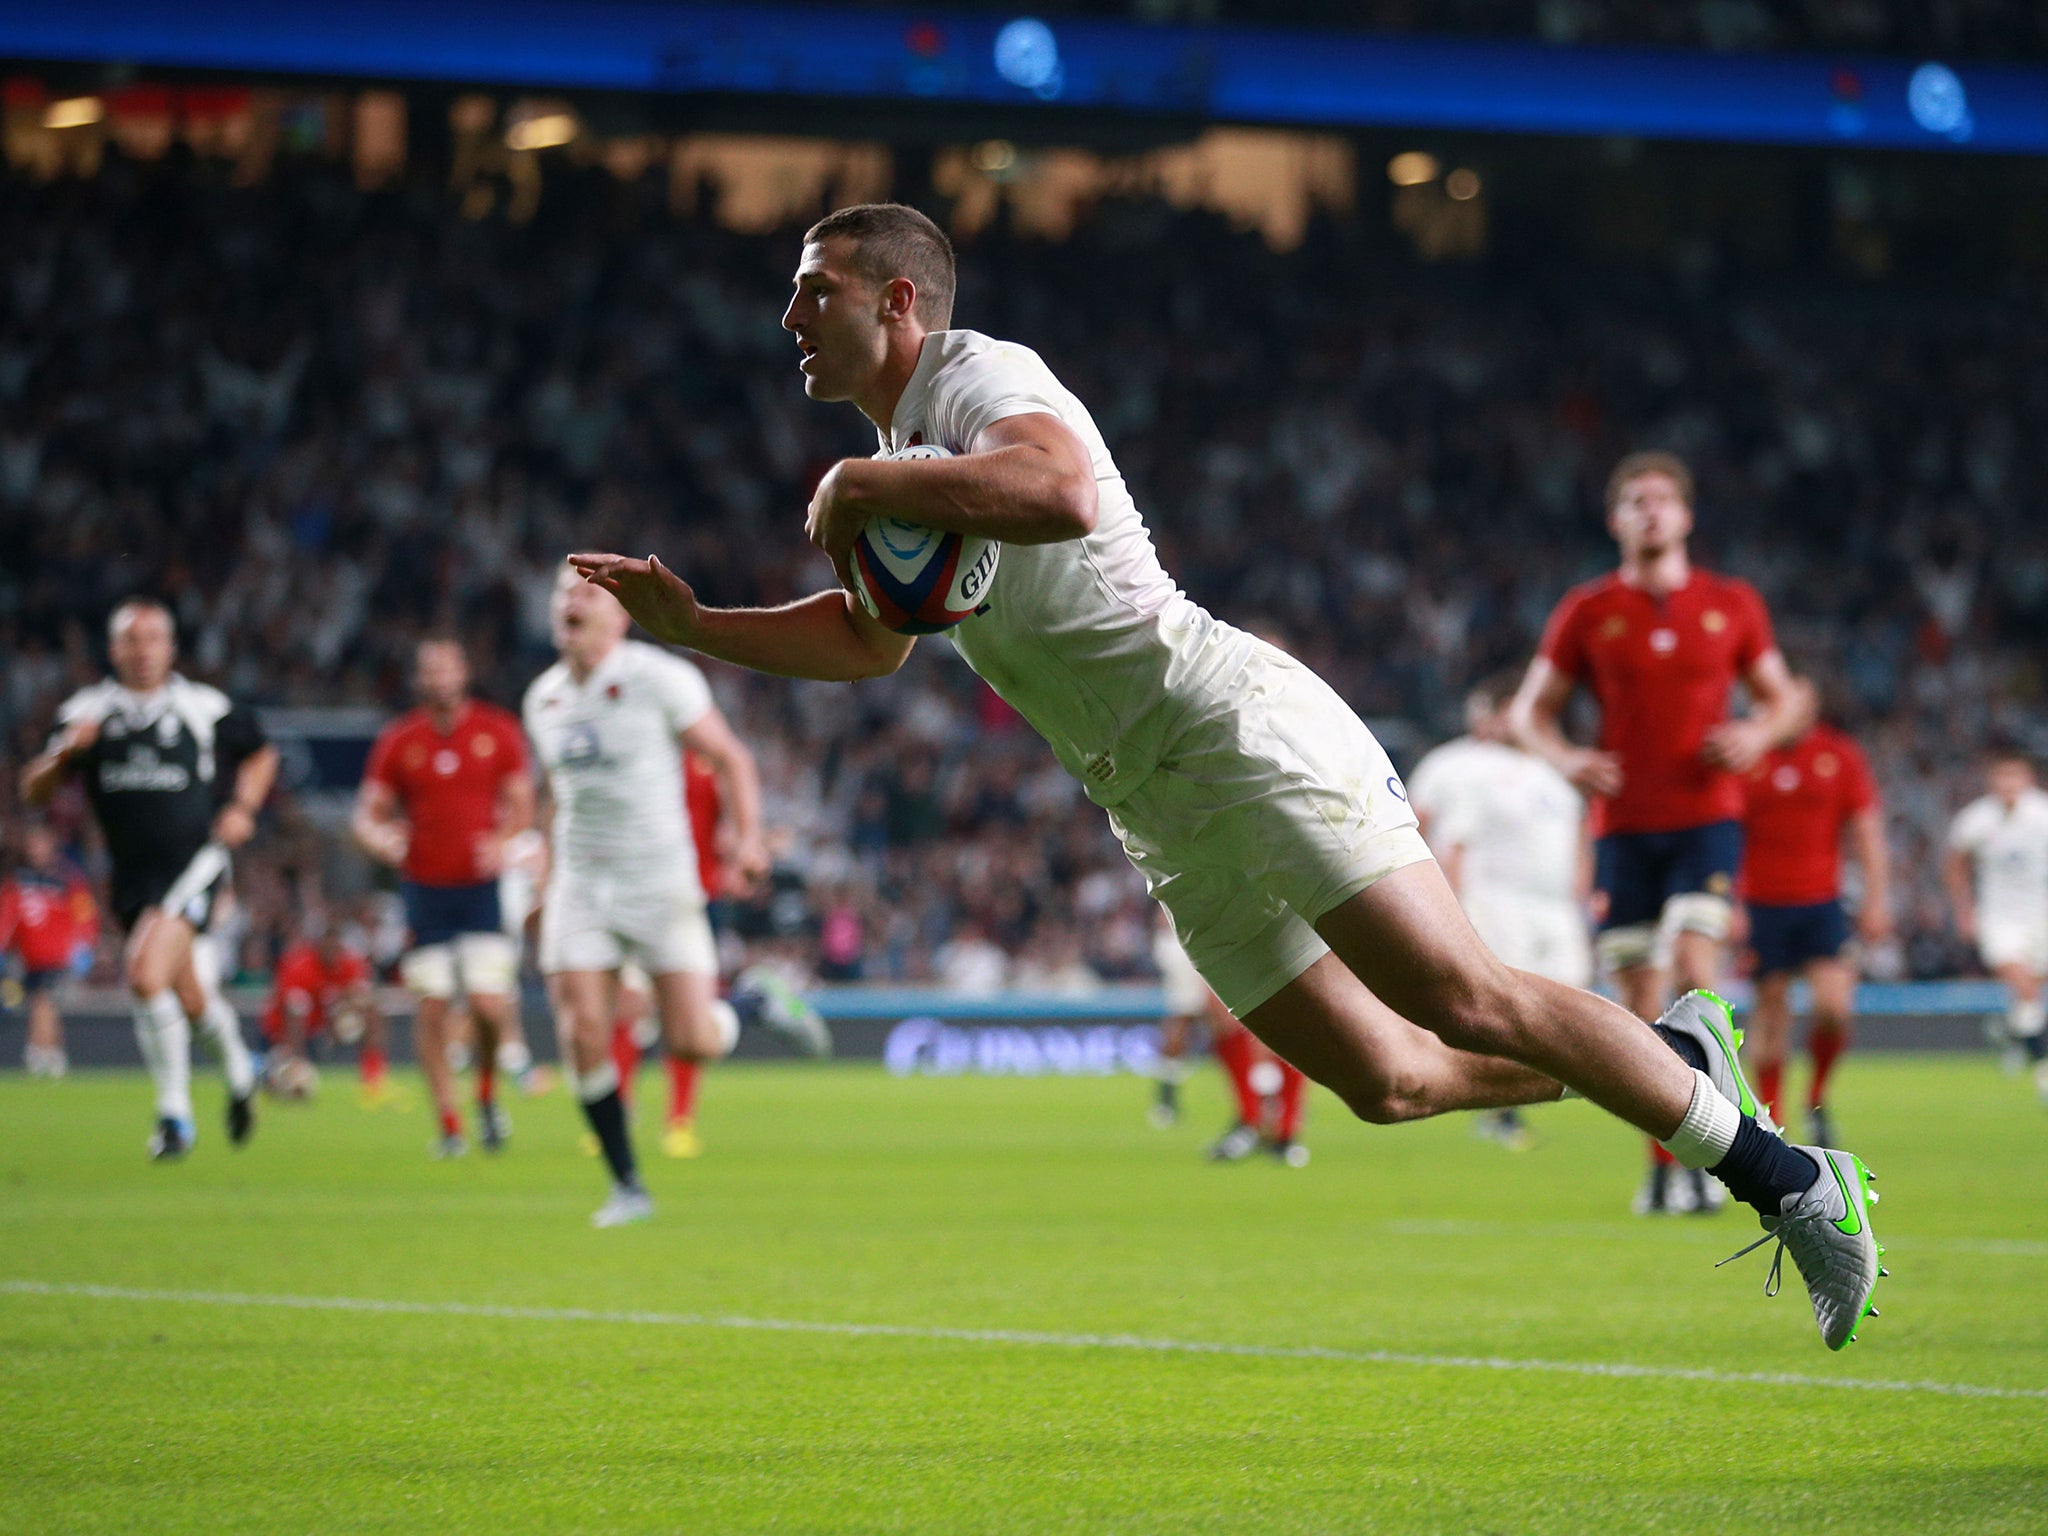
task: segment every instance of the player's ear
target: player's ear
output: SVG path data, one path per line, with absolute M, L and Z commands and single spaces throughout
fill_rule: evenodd
M 881 290 L 881 307 L 883 319 L 899 321 L 908 319 L 914 313 L 917 297 L 917 290 L 914 282 L 903 276 L 888 281 Z

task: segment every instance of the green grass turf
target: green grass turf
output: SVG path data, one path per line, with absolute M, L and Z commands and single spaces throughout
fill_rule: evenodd
M 1463 1119 L 1390 1130 L 1359 1126 L 1319 1098 L 1311 1168 L 1206 1165 L 1198 1150 L 1224 1117 L 1216 1084 L 1198 1078 L 1183 1129 L 1148 1130 L 1137 1080 L 890 1080 L 873 1068 L 725 1068 L 706 1081 L 701 1162 L 650 1161 L 660 1216 L 643 1228 L 595 1233 L 585 1219 L 603 1192 L 563 1095 L 517 1105 L 514 1149 L 498 1161 L 429 1162 L 426 1114 L 359 1111 L 340 1071 L 312 1107 L 267 1107 L 256 1143 L 231 1156 L 218 1133 L 218 1084 L 202 1084 L 202 1144 L 178 1167 L 146 1163 L 147 1095 L 138 1077 L 90 1074 L 56 1085 L 0 1077 L 0 1280 L 1050 1332 L 2048 1389 L 2048 1123 L 2029 1090 L 1980 1059 L 1850 1059 L 1836 1107 L 1846 1138 L 1882 1176 L 1879 1225 L 1894 1273 L 1861 1342 L 1837 1357 L 1821 1348 L 1797 1280 L 1766 1302 L 1761 1253 L 1717 1273 L 1711 1264 L 1755 1233 L 1745 1215 L 1645 1222 L 1626 1215 L 1639 1164 L 1633 1137 L 1582 1103 L 1536 1111 L 1542 1146 L 1521 1156 L 1475 1140 Z M 676 1325 L 267 1308 L 0 1292 L 0 1530 L 11 1532 L 1233 1532 L 2040 1531 L 2048 1528 L 2048 1401 L 1365 1362 Z

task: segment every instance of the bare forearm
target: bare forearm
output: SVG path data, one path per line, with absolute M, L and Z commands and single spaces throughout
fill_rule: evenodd
M 42 754 L 23 768 L 19 783 L 20 794 L 23 801 L 32 807 L 46 804 L 55 794 L 70 766 L 68 756 L 62 752 L 53 751 Z
M 1084 536 L 1093 528 L 1096 507 L 1093 480 L 1081 482 L 1046 451 L 1023 444 L 943 460 L 873 461 L 843 465 L 841 495 L 857 510 L 869 516 L 886 513 L 923 526 L 1019 544 L 1055 543 Z
M 237 771 L 232 802 L 253 816 L 260 810 L 274 785 L 279 765 L 279 755 L 275 748 L 266 746 L 244 760 Z
M 886 675 L 898 669 L 912 642 L 864 630 L 849 608 L 854 599 L 837 590 L 820 593 L 774 609 L 698 609 L 689 633 L 661 636 L 720 660 L 772 675 L 823 681 L 854 681 Z
M 1564 735 L 1556 717 L 1539 709 L 1517 707 L 1510 712 L 1508 724 L 1511 736 L 1519 747 L 1534 754 L 1562 772 L 1569 772 L 1577 750 Z
M 1890 869 L 1889 848 L 1881 815 L 1864 815 L 1854 823 L 1854 843 L 1856 855 L 1863 871 L 1866 902 L 1883 910 L 1889 906 Z

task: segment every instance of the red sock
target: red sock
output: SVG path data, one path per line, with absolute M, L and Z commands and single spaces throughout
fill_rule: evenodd
M 1834 1065 L 1849 1043 L 1848 1030 L 1833 1026 L 1823 1027 L 1817 1026 L 1810 1030 L 1808 1046 L 1814 1068 L 1808 1094 L 1809 1108 L 1818 1108 L 1823 1104 L 1826 1085 Z
M 1303 1073 L 1284 1061 L 1279 1064 L 1283 1075 L 1278 1098 L 1277 1139 L 1284 1142 L 1296 1139 L 1304 1111 L 1308 1081 Z
M 457 1136 L 461 1135 L 462 1127 L 459 1115 L 452 1107 L 442 1107 L 439 1112 L 440 1125 L 444 1135 Z
M 700 1062 L 670 1055 L 668 1062 L 670 1093 L 669 1121 L 674 1122 L 687 1122 L 693 1119 L 700 1074 Z
M 622 1099 L 630 1103 L 633 1084 L 641 1063 L 641 1051 L 633 1036 L 631 1024 L 623 1019 L 614 1023 L 611 1039 L 611 1054 L 619 1079 Z
M 359 1055 L 359 1072 L 362 1082 L 368 1086 L 381 1085 L 385 1078 L 387 1062 L 383 1051 L 377 1047 L 365 1045 Z
M 488 1106 L 494 1101 L 496 1066 L 490 1052 L 479 1052 L 476 1069 L 477 1102 L 481 1106 Z
M 1232 1029 L 1215 1038 L 1212 1043 L 1212 1052 L 1228 1076 L 1236 1099 L 1238 1116 L 1242 1123 L 1256 1126 L 1262 1123 L 1264 1107 L 1262 1097 L 1252 1088 L 1251 1075 L 1255 1054 L 1253 1038 L 1246 1029 Z
M 1652 1164 L 1663 1166 L 1677 1166 L 1677 1159 L 1671 1154 L 1659 1143 L 1654 1140 L 1649 1140 L 1648 1145 Z
M 1760 1063 L 1757 1069 L 1757 1087 L 1759 1096 L 1767 1107 L 1774 1121 L 1780 1118 L 1779 1107 L 1782 1087 L 1783 1059 L 1780 1058 Z

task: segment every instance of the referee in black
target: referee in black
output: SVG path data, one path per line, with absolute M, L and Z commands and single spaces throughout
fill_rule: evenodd
M 195 1135 L 190 1088 L 190 1029 L 195 1024 L 215 1043 L 228 1085 L 227 1133 L 231 1143 L 242 1144 L 253 1131 L 254 1072 L 235 1012 L 219 992 L 216 962 L 205 934 L 217 898 L 230 882 L 229 852 L 247 841 L 275 778 L 278 760 L 252 711 L 174 672 L 175 634 L 171 612 L 157 600 L 131 599 L 116 608 L 109 621 L 109 650 L 114 676 L 76 693 L 61 706 L 53 742 L 22 774 L 21 797 L 32 806 L 49 801 L 69 773 L 79 773 L 111 856 L 112 910 L 126 933 L 125 974 L 132 993 L 137 1038 L 156 1089 L 156 1126 L 148 1147 L 154 1158 L 171 1161 L 190 1151 Z

